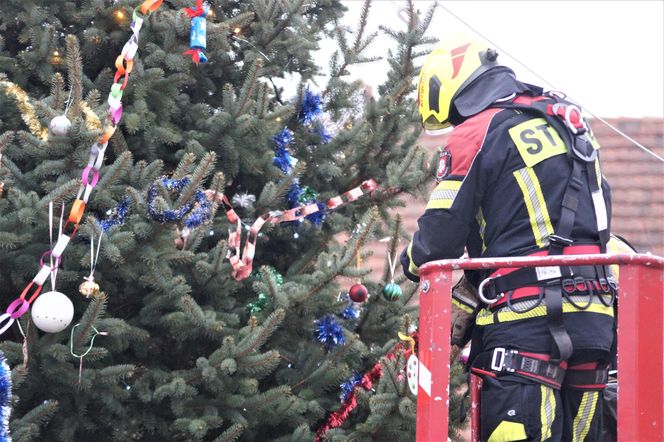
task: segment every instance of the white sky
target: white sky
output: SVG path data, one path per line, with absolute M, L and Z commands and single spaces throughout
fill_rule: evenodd
M 633 1 L 452 1 L 440 0 L 428 34 L 439 38 L 460 32 L 481 38 L 465 25 L 443 8 L 448 9 L 501 49 L 498 61 L 513 68 L 521 80 L 566 93 L 590 112 L 601 117 L 640 117 L 645 116 L 664 117 L 664 0 Z M 371 8 L 368 28 L 373 31 L 381 24 L 398 30 L 405 29 L 405 23 L 398 17 L 405 1 L 375 0 Z M 375 87 L 384 82 L 388 64 L 381 61 L 350 68 L 351 79 L 359 78 Z M 347 0 L 343 2 L 349 9 L 343 20 L 344 25 L 357 26 L 362 0 Z M 395 46 L 391 38 L 380 35 L 368 50 L 367 54 L 376 55 L 385 54 L 387 49 Z M 324 42 L 321 46 L 321 60 L 325 60 L 335 46 Z M 423 13 L 433 1 L 415 0 L 416 5 Z M 511 58 L 508 53 L 545 79 L 546 83 Z

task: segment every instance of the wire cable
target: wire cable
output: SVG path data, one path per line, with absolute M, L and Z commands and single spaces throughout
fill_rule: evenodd
M 552 90 L 560 90 L 552 84 L 530 68 L 525 64 L 498 45 L 452 11 L 441 3 L 440 7 L 446 11 L 460 22 L 489 43 L 514 60 L 535 76 L 546 84 L 551 87 Z M 602 118 L 598 116 L 589 109 L 585 108 L 585 106 L 580 106 L 594 117 L 611 129 L 632 143 L 639 148 L 661 161 L 664 162 L 664 158 L 626 134 Z

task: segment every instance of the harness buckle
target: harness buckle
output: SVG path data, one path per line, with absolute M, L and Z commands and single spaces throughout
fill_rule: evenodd
M 551 244 L 563 247 L 567 247 L 572 245 L 573 244 L 573 240 L 566 238 L 553 234 L 554 235 L 549 235 L 548 239 L 550 244 Z
M 503 347 L 498 347 L 493 350 L 491 365 L 491 369 L 497 372 L 507 371 L 508 372 L 514 372 L 515 370 L 512 363 L 514 355 L 518 353 L 516 350 L 508 350 Z
M 502 347 L 499 347 L 494 349 L 492 356 L 491 365 L 491 369 L 498 372 L 502 371 L 504 365 L 506 349 Z

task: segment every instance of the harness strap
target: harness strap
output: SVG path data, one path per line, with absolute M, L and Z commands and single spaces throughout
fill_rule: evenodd
M 579 266 L 574 268 L 566 267 L 561 267 L 559 275 L 548 278 L 546 274 L 538 272 L 537 269 L 532 267 L 519 269 L 508 274 L 493 278 L 484 287 L 484 293 L 486 297 L 491 298 L 499 294 L 520 288 L 530 286 L 539 286 L 544 285 L 550 282 L 560 282 L 569 278 L 577 280 L 581 277 L 584 281 L 593 280 L 599 280 L 603 272 L 602 266 Z
M 477 374 L 484 374 L 491 373 L 498 376 L 503 375 L 514 375 L 524 377 L 550 386 L 556 389 L 560 389 L 565 377 L 566 367 L 566 361 L 558 362 L 550 360 L 549 355 L 528 352 L 524 352 L 514 349 L 507 349 L 499 347 L 487 352 L 481 353 L 474 361 L 471 370 Z
M 570 388 L 586 390 L 601 390 L 605 388 L 609 377 L 609 372 L 607 367 L 600 367 L 597 362 L 585 364 L 569 367 L 566 373 L 564 381 L 564 385 L 566 388 Z

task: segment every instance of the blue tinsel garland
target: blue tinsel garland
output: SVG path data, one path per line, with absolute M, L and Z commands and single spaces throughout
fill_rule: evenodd
M 298 114 L 298 118 L 301 123 L 305 124 L 309 124 L 313 122 L 316 117 L 322 113 L 322 107 L 321 98 L 319 94 L 314 93 L 307 87 L 303 98 L 301 103 L 300 110 Z
M 4 354 L 0 351 L 0 417 L 1 421 L 0 426 L 0 442 L 11 441 L 8 425 L 9 425 L 9 419 L 11 412 L 10 402 L 12 394 L 11 390 L 12 388 L 11 371 L 5 359 Z
M 112 227 L 124 224 L 126 216 L 131 205 L 132 201 L 130 197 L 126 196 L 121 200 L 108 218 L 99 222 L 100 227 L 103 232 L 108 232 Z
M 317 341 L 324 345 L 326 349 L 330 350 L 337 346 L 344 345 L 345 343 L 345 337 L 343 329 L 333 316 L 327 315 L 315 322 L 315 326 L 314 335 Z
M 276 146 L 275 155 L 273 160 L 273 164 L 286 174 L 290 173 L 297 161 L 296 159 L 291 156 L 287 146 L 293 141 L 293 132 L 286 128 L 285 128 L 273 137 Z
M 362 379 L 362 374 L 355 372 L 348 380 L 340 385 L 341 390 L 340 397 L 340 402 L 344 402 L 346 399 L 354 389 L 356 385 L 360 383 Z
M 341 311 L 340 315 L 343 319 L 348 320 L 355 320 L 359 317 L 360 313 L 360 309 L 359 309 L 355 307 L 351 304 L 346 307 Z
M 196 191 L 193 198 L 187 201 L 177 210 L 167 210 L 160 212 L 156 209 L 155 201 L 158 195 L 158 183 L 166 190 L 170 192 L 180 192 L 190 183 L 190 179 L 186 177 L 182 179 L 171 179 L 163 177 L 151 183 L 148 189 L 147 201 L 148 203 L 148 213 L 153 220 L 160 223 L 175 222 L 182 220 L 189 212 L 189 214 L 184 220 L 184 225 L 191 229 L 195 228 L 208 221 L 211 217 L 211 203 L 207 198 L 204 192 L 200 190 Z

